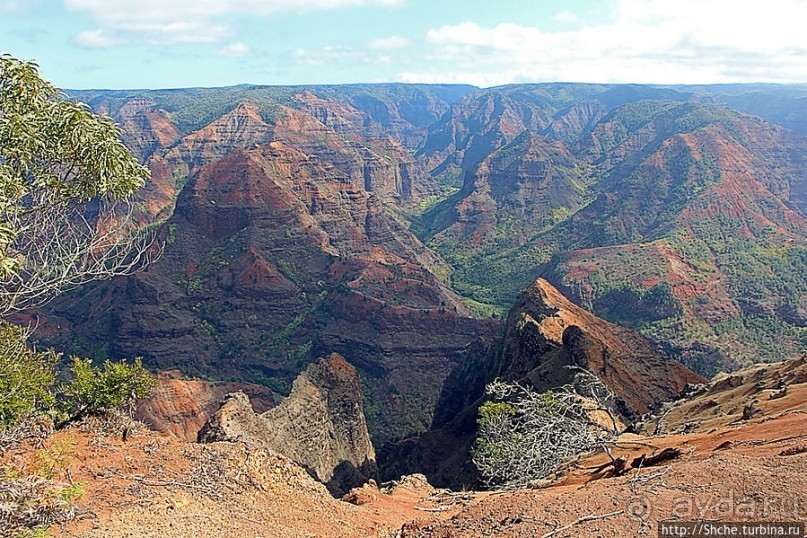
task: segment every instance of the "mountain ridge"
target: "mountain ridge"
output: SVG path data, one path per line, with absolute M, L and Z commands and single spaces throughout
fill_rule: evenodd
M 689 387 L 706 381 L 675 360 L 660 353 L 651 342 L 635 332 L 597 317 L 572 303 L 545 279 L 538 279 L 521 293 L 508 315 L 504 332 L 500 340 L 485 342 L 470 351 L 468 359 L 451 373 L 443 387 L 431 429 L 418 437 L 384 445 L 378 453 L 384 478 L 421 471 L 436 485 L 457 488 L 465 486 L 476 487 L 479 478 L 469 456 L 477 434 L 478 408 L 486 401 L 485 386 L 496 379 L 528 386 L 539 393 L 555 390 L 573 381 L 575 373 L 582 370 L 596 377 L 614 396 L 613 412 L 628 428 L 642 416 L 656 410 L 663 404 L 681 398 Z
M 90 286 L 39 312 L 44 333 L 64 351 L 106 355 L 143 355 L 148 365 L 263 384 L 284 395 L 296 375 L 318 356 L 339 352 L 360 370 L 373 440 L 382 442 L 423 432 L 432 422 L 444 380 L 480 342 L 496 341 L 504 329 L 501 318 L 520 291 L 543 276 L 577 303 L 614 322 L 634 328 L 703 373 L 735 367 L 754 358 L 780 359 L 804 349 L 805 282 L 798 269 L 804 264 L 805 136 L 717 105 L 723 89 L 664 88 L 636 85 L 537 84 L 486 89 L 394 84 L 77 93 L 130 128 L 128 143 L 153 170 L 139 207 L 167 248 L 163 259 L 143 273 Z M 756 94 L 756 103 L 771 102 L 779 93 Z M 731 96 L 764 90 L 749 87 Z

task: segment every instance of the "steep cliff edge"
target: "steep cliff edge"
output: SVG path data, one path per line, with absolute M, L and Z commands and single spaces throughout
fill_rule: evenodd
M 679 397 L 687 384 L 704 382 L 703 378 L 692 372 L 676 361 L 660 354 L 649 341 L 637 333 L 601 319 L 571 302 L 546 280 L 540 278 L 522 293 L 510 314 L 497 376 L 506 379 L 517 380 L 525 378 L 539 391 L 548 390 L 570 381 L 570 367 L 581 367 L 593 373 L 616 395 L 625 402 L 624 415 L 640 415 L 654 409 L 661 403 Z
M 240 392 L 229 396 L 218 411 L 208 421 L 199 433 L 199 442 L 232 441 L 243 441 L 279 452 L 303 467 L 313 476 L 325 484 L 333 494 L 340 495 L 374 477 L 376 473 L 375 453 L 368 432 L 363 409 L 361 386 L 357 371 L 339 355 L 334 353 L 307 368 L 294 382 L 292 393 L 276 407 L 259 415 L 254 412 L 246 395 Z
M 219 408 L 222 400 L 226 395 L 240 390 L 246 394 L 252 406 L 259 414 L 275 406 L 275 397 L 270 389 L 254 384 L 219 381 L 211 381 L 187 378 L 177 371 L 160 372 L 158 386 L 153 389 L 149 397 L 138 402 L 134 418 L 143 422 L 153 429 L 189 441 L 196 441 L 200 429 Z
M 807 354 L 798 358 L 774 364 L 758 364 L 737 372 L 720 374 L 679 400 L 666 405 L 664 410 L 633 433 L 623 434 L 610 454 L 599 451 L 584 455 L 550 485 L 513 493 L 499 492 L 492 495 L 480 495 L 449 518 L 437 513 L 432 520 L 414 522 L 405 526 L 398 535 L 408 538 L 442 536 L 460 537 L 499 536 L 504 524 L 520 533 L 507 536 L 548 536 L 559 527 L 547 514 L 558 521 L 571 520 L 571 536 L 638 536 L 644 533 L 630 507 L 642 506 L 644 518 L 661 521 L 665 518 L 742 519 L 743 512 L 772 521 L 778 518 L 797 520 L 806 484 L 807 449 L 804 440 L 807 436 Z M 646 463 L 646 456 L 659 454 L 665 450 L 677 450 L 681 452 L 672 465 L 664 462 L 664 467 L 629 469 L 624 475 L 615 477 L 591 471 L 615 458 Z M 606 518 L 581 524 L 585 514 L 612 514 Z M 718 508 L 717 499 L 728 499 Z
M 700 383 L 705 380 L 676 361 L 659 353 L 650 342 L 637 333 L 601 319 L 572 303 L 544 279 L 539 279 L 522 293 L 508 316 L 505 335 L 501 341 L 482 340 L 470 348 L 465 362 L 449 375 L 443 388 L 431 430 L 419 437 L 385 445 L 380 449 L 379 458 L 385 478 L 408 473 L 414 468 L 427 475 L 432 484 L 453 487 L 475 485 L 477 478 L 476 471 L 469 462 L 469 452 L 476 434 L 477 409 L 484 399 L 484 385 L 497 377 L 530 385 L 540 392 L 551 390 L 571 381 L 574 368 L 583 368 L 598 377 L 617 397 L 617 411 L 628 425 L 641 415 L 657 408 L 663 403 L 680 397 L 689 384 Z

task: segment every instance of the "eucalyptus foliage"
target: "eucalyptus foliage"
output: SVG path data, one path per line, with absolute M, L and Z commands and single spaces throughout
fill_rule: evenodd
M 3 53 L 0 57 L 0 315 L 42 303 L 62 291 L 87 281 L 132 271 L 141 266 L 149 246 L 125 212 L 114 205 L 130 198 L 144 185 L 150 174 L 122 144 L 119 129 L 110 118 L 94 114 L 87 106 L 70 100 L 63 92 L 40 76 L 36 63 L 17 60 Z
M 91 280 L 129 273 L 143 267 L 154 255 L 151 240 L 132 219 L 131 197 L 144 185 L 150 174 L 122 144 L 119 129 L 110 118 L 96 115 L 84 105 L 71 101 L 66 95 L 39 75 L 37 65 L 0 54 L 0 316 L 44 303 L 62 291 Z M 0 428 L 14 426 L 27 417 L 43 413 L 63 422 L 126 405 L 147 394 L 154 382 L 138 360 L 134 364 L 106 362 L 101 370 L 86 359 L 74 359 L 69 383 L 58 384 L 60 355 L 52 350 L 38 351 L 29 343 L 30 330 L 0 320 Z

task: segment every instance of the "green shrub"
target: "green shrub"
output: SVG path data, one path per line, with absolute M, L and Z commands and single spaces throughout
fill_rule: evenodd
M 24 328 L 0 321 L 0 426 L 15 424 L 38 411 L 51 408 L 56 403 L 52 388 L 56 380 L 55 369 L 59 356 L 51 350 L 37 352 L 26 345 L 28 333 Z
M 119 362 L 105 361 L 102 369 L 94 366 L 90 359 L 73 358 L 69 382 L 57 384 L 57 368 L 61 355 L 52 350 L 40 352 L 28 345 L 29 330 L 0 320 L 0 428 L 4 429 L 15 426 L 28 417 L 44 414 L 61 421 L 61 425 L 80 419 L 89 414 L 101 413 L 128 406 L 147 395 L 156 382 L 137 358 L 132 364 L 124 360 Z
M 102 413 L 134 404 L 138 400 L 148 395 L 155 384 L 154 379 L 143 366 L 140 359 L 135 359 L 133 364 L 127 363 L 125 359 L 119 362 L 105 361 L 102 369 L 93 365 L 92 360 L 73 357 L 72 380 L 61 387 L 60 391 L 66 398 L 69 420 L 76 420 L 88 414 Z

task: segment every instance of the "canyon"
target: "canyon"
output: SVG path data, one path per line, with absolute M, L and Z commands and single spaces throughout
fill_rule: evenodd
M 536 84 L 481 89 L 468 86 L 383 84 L 376 85 L 204 88 L 179 90 L 71 92 L 124 127 L 124 142 L 152 171 L 133 208 L 139 225 L 153 236 L 157 261 L 138 273 L 80 287 L 44 307 L 18 315 L 16 321 L 36 327 L 35 338 L 69 355 L 141 357 L 159 384 L 135 409 L 136 423 L 121 415 L 95 416 L 51 433 L 43 422 L 0 450 L 1 465 L 33 476 L 46 456 L 60 461 L 38 485 L 59 492 L 88 491 L 44 522 L 54 536 L 173 536 L 267 534 L 274 536 L 551 536 L 567 530 L 614 536 L 651 533 L 662 518 L 725 518 L 711 502 L 738 495 L 744 508 L 769 497 L 779 499 L 760 519 L 803 520 L 787 494 L 804 490 L 807 222 L 806 131 L 801 87 Z M 606 448 L 579 455 L 521 491 L 477 491 L 483 482 L 471 459 L 487 384 L 498 379 L 551 395 L 584 371 L 611 395 L 608 412 L 621 429 Z M 680 499 L 688 499 L 690 512 L 680 513 Z
M 792 358 L 805 350 L 807 238 L 804 122 L 764 103 L 780 102 L 780 90 L 752 85 L 737 88 L 570 84 L 534 84 L 482 89 L 467 86 L 382 84 L 370 85 L 286 87 L 249 86 L 163 91 L 82 91 L 71 93 L 124 126 L 126 143 L 150 168 L 153 176 L 139 197 L 137 214 L 164 247 L 162 258 L 142 272 L 81 288 L 35 313 L 42 339 L 66 352 L 96 356 L 142 356 L 149 367 L 203 378 L 261 385 L 280 397 L 288 394 L 297 375 L 318 358 L 337 352 L 359 371 L 369 431 L 376 448 L 443 426 L 451 415 L 441 403 L 445 389 L 504 340 L 511 324 L 504 319 L 523 290 L 540 276 L 576 304 L 643 335 L 653 347 L 705 375 L 759 361 Z

